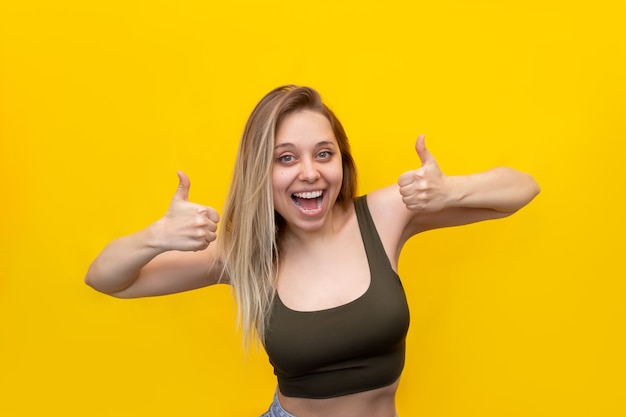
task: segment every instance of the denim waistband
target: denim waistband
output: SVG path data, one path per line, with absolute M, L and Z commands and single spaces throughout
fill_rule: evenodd
M 274 395 L 274 399 L 267 412 L 261 415 L 261 417 L 296 417 L 283 409 L 279 401 L 278 394 L 277 390 Z
M 277 390 L 274 395 L 274 399 L 267 412 L 261 415 L 260 417 L 296 417 L 283 409 L 279 401 L 278 394 Z M 394 417 L 398 417 L 397 412 Z

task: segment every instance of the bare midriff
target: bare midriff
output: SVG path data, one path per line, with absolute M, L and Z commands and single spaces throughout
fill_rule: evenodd
M 289 413 L 297 417 L 394 417 L 396 412 L 395 405 L 395 396 L 399 382 L 399 380 L 392 384 L 381 388 L 358 393 L 331 398 L 323 399 L 311 399 L 305 398 L 287 397 L 278 392 L 279 400 L 283 408 Z

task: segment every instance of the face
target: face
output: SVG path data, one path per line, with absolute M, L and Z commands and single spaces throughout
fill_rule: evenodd
M 308 110 L 288 114 L 279 126 L 275 138 L 274 156 L 272 180 L 274 208 L 284 218 L 289 229 L 298 229 L 304 231 L 316 231 L 330 224 L 330 218 L 336 200 L 341 188 L 343 176 L 340 150 L 332 128 L 325 116 Z

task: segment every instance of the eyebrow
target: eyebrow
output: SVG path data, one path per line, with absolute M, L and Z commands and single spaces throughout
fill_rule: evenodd
M 293 143 L 289 142 L 285 142 L 280 144 L 276 145 L 274 149 L 277 150 L 283 148 L 293 148 L 297 147 Z M 316 147 L 325 146 L 335 146 L 334 142 L 329 140 L 326 140 L 319 142 L 315 145 Z

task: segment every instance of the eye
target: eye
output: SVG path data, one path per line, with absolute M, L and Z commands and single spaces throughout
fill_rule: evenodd
M 282 163 L 289 163 L 294 161 L 295 159 L 296 158 L 292 155 L 286 154 L 288 155 L 283 155 L 278 157 L 277 160 Z
M 329 151 L 322 151 L 318 153 L 318 158 L 323 159 L 327 159 L 331 157 L 332 155 L 333 154 Z

